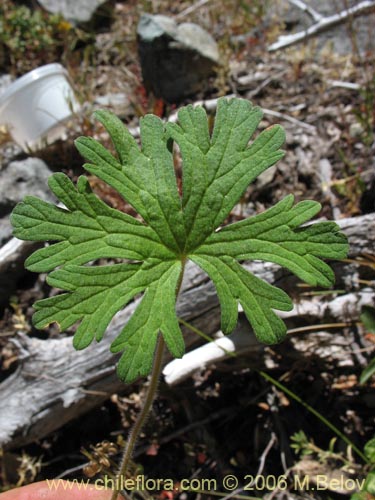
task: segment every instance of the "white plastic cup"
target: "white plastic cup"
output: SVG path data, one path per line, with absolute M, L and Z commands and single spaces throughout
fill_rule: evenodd
M 53 63 L 34 69 L 13 82 L 0 97 L 0 123 L 6 125 L 12 137 L 25 151 L 36 150 L 52 142 L 61 136 L 65 128 L 62 123 L 70 118 L 74 112 L 78 111 L 79 107 L 70 84 L 67 70 L 61 64 Z

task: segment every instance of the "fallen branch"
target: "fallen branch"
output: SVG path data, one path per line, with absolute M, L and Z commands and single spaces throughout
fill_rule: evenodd
M 124 390 L 125 386 L 116 376 L 115 367 L 118 357 L 110 353 L 110 345 L 118 335 L 136 307 L 136 303 L 132 303 L 114 317 L 103 340 L 99 343 L 94 343 L 83 351 L 77 351 L 73 348 L 71 336 L 44 340 L 27 336 L 22 330 L 10 339 L 18 350 L 18 368 L 0 384 L 0 399 L 5 403 L 0 406 L 0 447 L 18 447 L 41 438 L 108 399 L 113 393 Z M 210 334 L 218 330 L 220 318 L 217 313 L 218 304 L 215 290 L 207 278 L 197 267 L 190 265 L 187 269 L 177 309 L 178 315 Z M 185 337 L 187 346 L 196 340 L 196 336 L 188 333 Z M 166 362 L 170 360 L 167 355 Z
M 186 354 L 180 359 L 175 359 L 166 365 L 163 371 L 166 383 L 171 386 L 180 383 L 194 374 L 203 370 L 211 365 L 234 356 L 240 356 L 244 354 L 253 354 L 254 359 L 259 358 L 253 367 L 257 367 L 263 348 L 257 341 L 248 323 L 240 322 L 234 333 L 220 338 L 195 349 Z M 339 335 L 342 336 L 342 330 L 345 326 L 349 327 L 354 319 L 358 319 L 361 308 L 365 305 L 373 305 L 375 297 L 373 289 L 368 288 L 356 293 L 346 294 L 326 303 L 320 299 L 299 301 L 291 312 L 279 314 L 285 319 L 296 319 L 304 317 L 311 318 L 319 331 L 314 334 L 311 329 L 307 327 L 305 332 L 309 334 L 310 343 L 313 335 L 319 335 L 328 329 L 328 324 L 319 326 L 319 322 L 323 319 L 331 321 L 329 327 L 341 329 Z M 345 342 L 341 349 L 334 356 L 339 359 L 348 358 L 351 353 L 352 343 Z M 288 334 L 302 333 L 305 329 L 301 328 L 288 330 Z M 344 312 L 348 317 L 348 323 L 334 323 L 342 318 Z M 366 361 L 361 358 L 362 364 Z M 327 351 L 331 356 L 333 352 Z M 345 350 L 347 355 L 342 355 Z M 314 345 L 320 345 L 314 341 Z
M 371 13 L 375 7 L 375 0 L 365 0 L 356 5 L 331 16 L 326 17 L 322 17 L 314 24 L 305 30 L 293 34 L 280 36 L 277 41 L 268 47 L 268 51 L 272 52 L 280 49 L 285 48 L 300 42 L 327 30 L 335 26 L 344 22 L 348 19 Z
M 0 274 L 3 275 L 3 273 L 7 271 L 9 267 L 15 264 L 19 260 L 23 258 L 24 259 L 26 255 L 31 253 L 31 252 L 37 245 L 34 243 L 22 241 L 16 238 L 11 238 L 7 243 L 0 248 Z
M 210 0 L 199 0 L 198 2 L 188 7 L 181 12 L 176 15 L 175 18 L 179 20 L 184 17 L 207 4 Z
M 275 117 L 289 122 L 300 127 L 310 131 L 310 132 L 315 133 L 316 131 L 316 127 L 312 125 L 303 122 L 297 119 L 279 112 L 263 108 L 262 109 L 265 115 L 267 115 Z
M 327 80 L 327 83 L 333 87 L 334 88 L 341 88 L 351 90 L 358 91 L 362 88 L 361 87 L 359 84 L 351 82 L 340 81 L 336 80 Z
M 4 301 L 12 294 L 15 289 L 18 278 L 24 274 L 23 264 L 27 256 L 40 246 L 40 243 L 22 241 L 15 238 L 13 238 L 0 248 L 0 274 L 1 278 L 0 283 L 0 303 Z

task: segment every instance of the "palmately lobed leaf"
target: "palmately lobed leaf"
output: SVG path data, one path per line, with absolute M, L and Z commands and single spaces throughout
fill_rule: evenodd
M 117 160 L 99 143 L 93 139 L 84 137 L 77 140 L 76 145 L 81 154 L 92 163 L 84 164 L 85 169 L 106 182 L 120 193 L 133 207 L 159 236 L 169 248 L 178 253 L 182 248 L 185 240 L 185 234 L 181 204 L 174 172 L 173 156 L 168 144 L 169 137 L 166 133 L 164 123 L 154 115 L 147 115 L 141 119 L 140 128 L 142 143 L 141 151 L 135 140 L 117 117 L 107 111 L 98 111 L 96 116 L 106 128 L 110 135 L 119 158 Z
M 68 210 L 60 208 L 34 197 L 26 197 L 15 209 L 12 214 L 12 222 L 15 236 L 21 239 L 29 239 L 35 241 L 55 241 L 59 242 L 33 253 L 26 261 L 26 266 L 29 270 L 37 272 L 46 272 L 56 267 L 67 263 L 74 264 L 83 264 L 99 258 L 118 258 L 138 260 L 142 260 L 153 257 L 163 259 L 171 258 L 174 254 L 169 251 L 161 241 L 155 232 L 129 215 L 109 207 L 93 194 L 86 178 L 81 175 L 76 188 L 65 174 L 58 173 L 50 177 L 49 186 L 57 198 L 61 200 Z
M 249 147 L 248 143 L 263 116 L 260 108 L 252 106 L 249 101 L 239 99 L 219 100 L 212 137 L 209 137 L 207 118 L 203 108 L 190 106 L 181 109 L 178 115 L 180 124 L 167 124 L 167 129 L 170 135 L 179 145 L 183 162 L 183 196 L 184 222 L 187 233 L 185 247 L 186 253 L 192 251 L 225 220 L 248 186 L 255 178 L 285 155 L 280 149 L 285 139 L 284 130 L 279 126 L 273 126 L 261 133 Z
M 280 342 L 286 335 L 286 326 L 275 311 L 286 311 L 292 309 L 292 302 L 286 293 L 256 277 L 241 266 L 240 261 L 253 259 L 273 262 L 286 268 L 311 285 L 330 286 L 334 280 L 333 271 L 321 258 L 338 259 L 345 257 L 348 247 L 346 239 L 334 222 L 306 223 L 320 211 L 320 205 L 312 200 L 294 204 L 293 196 L 288 196 L 266 211 L 249 219 L 220 227 L 249 185 L 258 175 L 278 161 L 285 154 L 280 149 L 286 137 L 281 126 L 273 126 L 260 133 L 253 142 L 249 142 L 262 117 L 262 111 L 244 99 L 218 100 L 214 128 L 210 135 L 205 109 L 189 105 L 178 112 L 178 123 L 165 124 L 156 116 L 146 115 L 140 122 L 141 148 L 117 117 L 107 111 L 98 111 L 96 116 L 106 128 L 113 142 L 117 158 L 93 138 L 83 137 L 76 141 L 77 148 L 86 159 L 85 169 L 113 187 L 142 216 L 142 221 L 107 206 L 92 192 L 87 179 L 81 175 L 76 186 L 63 174 L 54 174 L 49 181 L 50 188 L 66 208 L 61 208 L 29 196 L 15 208 L 11 217 L 15 237 L 36 241 L 52 241 L 50 245 L 33 253 L 24 265 L 34 272 L 50 272 L 47 278 L 49 284 L 66 292 L 37 302 L 33 322 L 38 329 L 56 321 L 63 330 L 79 323 L 73 342 L 77 349 L 86 348 L 94 339 L 101 340 L 114 314 L 142 293 L 133 314 L 111 347 L 113 352 L 123 352 L 118 365 L 118 375 L 127 382 L 149 373 L 158 335 L 162 334 L 173 357 L 181 357 L 184 351 L 184 344 L 175 309 L 176 299 L 182 279 L 185 262 L 190 259 L 202 268 L 214 282 L 221 306 L 222 328 L 225 333 L 232 331 L 237 321 L 240 303 L 259 340 L 268 343 Z M 182 197 L 178 191 L 173 158 L 173 141 L 179 146 L 183 162 Z M 122 263 L 98 265 L 94 262 L 101 258 L 122 259 Z
M 347 253 L 347 243 L 345 235 L 341 233 L 337 224 L 330 222 L 324 222 L 303 227 L 298 227 L 318 213 L 321 207 L 319 203 L 312 201 L 303 201 L 293 207 L 294 196 L 289 195 L 273 207 L 259 215 L 246 220 L 229 225 L 218 232 L 213 233 L 195 253 L 199 254 L 221 256 L 231 256 L 238 260 L 262 260 L 276 263 L 288 269 L 300 278 L 310 284 L 326 287 L 332 285 L 335 278 L 330 267 L 317 257 L 333 258 L 344 258 Z

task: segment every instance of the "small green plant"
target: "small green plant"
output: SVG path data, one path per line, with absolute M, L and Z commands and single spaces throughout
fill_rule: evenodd
M 368 461 L 366 477 L 362 488 L 360 492 L 355 493 L 351 496 L 350 500 L 375 500 L 375 436 L 365 444 L 364 449 L 364 453 Z
M 140 124 L 142 145 L 141 149 L 119 119 L 107 111 L 100 111 L 95 114 L 108 131 L 117 153 L 117 159 L 93 138 L 81 137 L 76 142 L 77 148 L 89 162 L 83 167 L 118 191 L 141 216 L 139 220 L 109 207 L 93 194 L 86 177 L 80 176 L 76 187 L 63 173 L 54 174 L 49 181 L 50 188 L 67 208 L 60 208 L 34 197 L 28 197 L 15 208 L 12 215 L 15 236 L 21 239 L 56 242 L 32 254 L 24 265 L 33 272 L 49 272 L 47 283 L 68 292 L 36 302 L 33 322 L 38 329 L 56 321 L 63 330 L 81 321 L 74 336 L 74 347 L 84 349 L 95 339 L 100 341 L 112 317 L 139 293 L 144 294 L 132 316 L 111 346 L 113 353 L 124 351 L 117 367 L 120 378 L 127 382 L 148 374 L 153 366 L 151 382 L 144 407 L 129 439 L 121 467 L 121 475 L 130 461 L 133 446 L 153 400 L 161 367 L 164 340 L 172 356 L 179 357 L 184 354 L 184 343 L 175 308 L 187 260 L 192 261 L 202 268 L 214 282 L 221 305 L 222 330 L 227 333 L 235 328 L 240 303 L 259 340 L 271 344 L 280 342 L 286 334 L 286 326 L 274 310 L 291 310 L 292 302 L 286 293 L 256 277 L 241 266 L 240 261 L 254 259 L 273 262 L 286 268 L 311 285 L 329 287 L 334 281 L 333 271 L 321 258 L 340 259 L 346 256 L 348 248 L 346 238 L 334 222 L 322 222 L 307 226 L 303 225 L 320 211 L 320 203 L 306 200 L 295 205 L 291 194 L 268 210 L 254 217 L 222 227 L 223 223 L 250 183 L 283 156 L 284 130 L 278 125 L 265 130 L 249 145 L 249 141 L 263 116 L 261 110 L 244 99 L 218 100 L 215 123 L 211 136 L 206 113 L 202 107 L 187 106 L 178 112 L 178 123 L 164 124 L 157 116 L 145 115 Z M 179 146 L 183 163 L 182 194 L 178 189 L 173 161 L 173 142 Z M 124 259 L 124 263 L 108 265 L 85 265 L 100 258 Z
M 361 491 L 352 494 L 349 500 L 371 500 L 375 499 L 375 438 L 373 438 L 366 443 L 362 452 L 359 453 L 364 462 L 361 466 L 354 461 L 351 450 L 356 448 L 353 443 L 349 444 L 346 453 L 335 451 L 336 438 L 331 439 L 327 450 L 320 448 L 311 440 L 305 435 L 304 431 L 300 431 L 291 436 L 291 446 L 300 457 L 308 456 L 312 456 L 316 458 L 321 465 L 328 465 L 328 463 L 335 464 L 338 469 L 342 471 L 346 471 L 352 474 L 355 472 L 361 485 Z M 348 438 L 345 439 L 348 443 Z
M 300 455 L 301 457 L 315 455 L 321 464 L 325 464 L 328 460 L 333 460 L 341 463 L 342 467 L 350 467 L 353 463 L 353 461 L 350 446 L 348 448 L 347 455 L 341 452 L 335 452 L 335 446 L 337 439 L 336 437 L 331 439 L 327 451 L 319 447 L 311 440 L 306 436 L 305 432 L 301 430 L 292 435 L 291 438 L 292 443 L 291 448 L 295 450 L 295 453 Z
M 47 13 L 39 9 L 31 9 L 23 5 L 16 5 L 8 0 L 3 0 L 0 10 L 0 52 L 4 51 L 2 63 L 7 66 L 5 59 L 9 59 L 9 65 L 12 71 L 19 75 L 31 70 L 38 66 L 60 60 L 69 40 L 72 42 L 73 26 L 60 15 Z

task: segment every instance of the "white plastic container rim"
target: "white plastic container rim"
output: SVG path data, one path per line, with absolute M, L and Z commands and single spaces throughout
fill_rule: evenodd
M 61 123 L 71 116 L 79 107 L 70 84 L 68 71 L 60 63 L 53 63 L 35 69 L 31 71 L 14 81 L 0 96 L 0 123 L 7 125 L 13 138 L 23 149 L 28 150 L 41 145 L 41 140 L 47 137 L 55 127 L 61 127 Z M 46 83 L 51 77 L 55 77 L 55 81 L 51 81 L 52 85 L 45 87 Z M 24 102 L 20 106 L 22 99 Z

